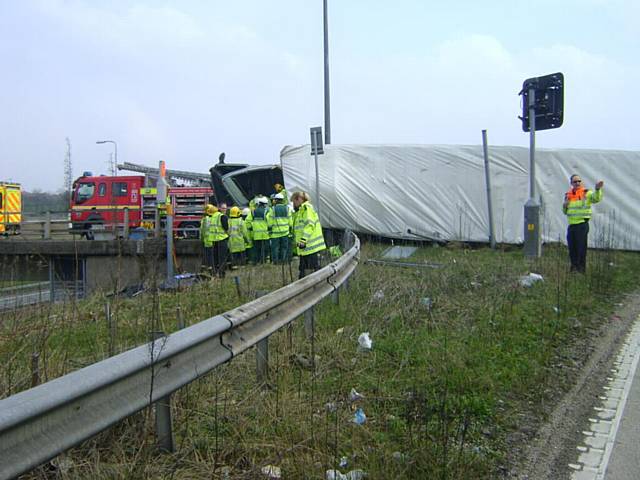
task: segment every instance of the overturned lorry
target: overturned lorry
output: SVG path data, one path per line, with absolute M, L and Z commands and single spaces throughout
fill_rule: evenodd
M 489 238 L 489 219 L 484 160 L 482 146 L 426 145 L 325 145 L 324 154 L 318 161 L 320 176 L 320 218 L 324 227 L 340 229 L 349 228 L 357 232 L 399 239 L 432 239 L 436 241 L 488 242 Z M 537 149 L 536 154 L 536 195 L 541 204 L 541 233 L 544 242 L 565 242 L 566 220 L 561 208 L 564 194 L 569 189 L 569 175 L 579 172 L 589 189 L 600 179 L 604 180 L 604 200 L 595 206 L 589 241 L 591 247 L 640 250 L 640 225 L 637 219 L 637 183 L 634 173 L 640 163 L 640 152 L 607 150 L 565 149 Z M 489 148 L 490 181 L 496 242 L 518 245 L 524 241 L 524 205 L 529 195 L 529 149 L 521 147 L 498 146 Z M 309 145 L 283 147 L 281 161 L 286 186 L 289 191 L 304 190 L 310 193 L 313 202 L 317 198 L 314 161 Z

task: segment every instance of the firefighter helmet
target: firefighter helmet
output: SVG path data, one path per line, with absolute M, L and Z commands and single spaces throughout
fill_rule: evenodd
M 211 204 L 207 204 L 205 208 L 205 214 L 210 215 L 211 215 L 217 212 L 219 210 L 215 206 Z
M 236 206 L 231 207 L 231 208 L 229 213 L 230 217 L 235 218 L 239 217 L 241 214 L 240 208 Z

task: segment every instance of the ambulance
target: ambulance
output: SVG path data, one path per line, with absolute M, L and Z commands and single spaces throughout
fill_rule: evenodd
M 20 234 L 20 225 L 22 218 L 22 202 L 21 185 L 16 183 L 6 182 L 0 182 L 0 235 Z

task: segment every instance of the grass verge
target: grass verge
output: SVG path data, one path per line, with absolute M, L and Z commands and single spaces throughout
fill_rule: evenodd
M 638 253 L 591 251 L 588 275 L 568 275 L 565 248 L 546 246 L 543 257 L 532 262 L 524 259 L 519 249 L 472 249 L 458 245 L 420 248 L 411 262 L 440 264 L 439 268 L 403 268 L 366 264 L 367 258 L 379 258 L 386 245 L 368 244 L 363 247 L 361 263 L 337 305 L 328 300 L 316 309 L 316 337 L 309 343 L 300 321 L 270 337 L 270 384 L 256 386 L 255 357 L 250 351 L 173 395 L 176 454 L 160 454 L 155 450 L 150 411 L 144 411 L 66 454 L 56 462 L 66 478 L 266 478 L 261 469 L 270 464 L 281 468 L 283 478 L 325 478 L 326 469 L 363 470 L 372 478 L 496 478 L 507 467 L 512 447 L 507 440 L 510 433 L 523 427 L 524 416 L 540 416 L 556 390 L 569 387 L 572 379 L 572 345 L 589 336 L 612 311 L 624 293 L 637 289 Z M 82 302 L 36 308 L 4 317 L 0 330 L 0 360 L 5 366 L 0 393 L 4 396 L 29 387 L 33 354 L 38 354 L 41 380 L 50 379 L 145 341 L 152 330 L 174 331 L 178 316 L 188 325 L 243 303 L 260 291 L 278 288 L 291 276 L 276 266 L 246 269 L 239 273 L 242 290 L 240 297 L 231 278 L 199 285 L 178 294 L 148 294 L 131 299 L 113 298 L 109 304 L 117 326 L 115 333 L 104 319 L 104 296 Z M 531 272 L 542 274 L 544 280 L 528 288 L 520 285 L 519 278 Z M 374 347 L 366 351 L 358 350 L 358 336 L 368 331 Z M 364 424 L 353 422 L 359 409 L 367 416 Z

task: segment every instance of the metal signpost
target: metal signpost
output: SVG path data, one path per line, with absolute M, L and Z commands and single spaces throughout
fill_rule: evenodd
M 318 216 L 320 216 L 320 185 L 319 176 L 318 155 L 324 154 L 323 146 L 322 133 L 322 127 L 310 127 L 311 143 L 311 154 L 314 155 L 315 166 L 316 186 L 316 195 L 317 197 L 314 202 Z
M 490 245 L 492 249 L 496 249 L 496 243 L 493 215 L 490 177 L 490 170 L 487 135 L 487 130 L 482 130 L 483 150 L 485 169 L 485 176 L 487 195 L 489 226 L 489 235 Z
M 526 257 L 540 257 L 542 241 L 540 228 L 541 222 L 540 216 L 541 206 L 535 195 L 535 131 L 558 128 L 563 124 L 563 101 L 564 79 L 563 74 L 559 72 L 541 77 L 536 77 L 525 80 L 520 95 L 523 95 L 523 104 L 522 126 L 523 131 L 530 133 L 530 170 L 529 197 L 524 207 L 524 252 Z
M 535 197 L 535 130 L 536 126 L 535 111 L 535 90 L 532 86 L 528 91 L 528 102 L 530 129 L 530 165 L 529 188 L 529 198 L 525 204 L 524 209 L 524 219 L 525 223 L 524 230 L 524 252 L 526 257 L 541 257 L 541 251 L 540 212 L 540 204 Z

